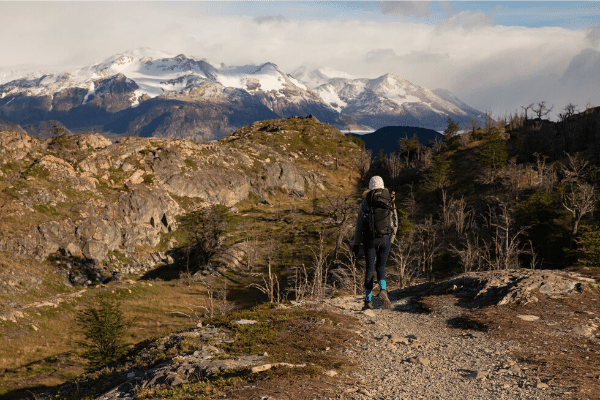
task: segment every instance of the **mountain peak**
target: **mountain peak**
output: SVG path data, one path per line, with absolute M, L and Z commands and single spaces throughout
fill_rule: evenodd
M 183 54 L 173 55 L 147 48 L 139 48 L 113 55 L 102 62 L 75 71 L 50 74 L 39 73 L 35 78 L 15 80 L 0 85 L 0 118 L 18 120 L 59 119 L 70 129 L 85 129 L 88 125 L 105 126 L 108 131 L 126 131 L 131 124 L 130 118 L 139 119 L 139 129 L 131 134 L 153 135 L 159 125 L 171 135 L 181 134 L 185 130 L 179 127 L 179 120 L 189 121 L 191 127 L 204 126 L 218 120 L 206 131 L 206 137 L 218 137 L 230 130 L 230 124 L 221 122 L 225 114 L 233 122 L 248 117 L 239 115 L 260 115 L 266 118 L 313 114 L 321 120 L 343 127 L 357 125 L 377 128 L 388 125 L 408 125 L 438 129 L 446 126 L 448 116 L 461 123 L 481 114 L 446 94 L 437 97 L 433 92 L 388 73 L 373 79 L 356 77 L 332 68 L 310 69 L 304 66 L 287 75 L 273 62 L 233 66 L 218 64 Z M 184 107 L 172 114 L 165 112 L 171 107 Z M 98 106 L 107 110 L 108 114 L 99 113 L 93 108 Z M 141 116 L 148 109 L 154 114 Z M 155 99 L 144 106 L 140 105 L 150 99 Z M 89 114 L 83 123 L 83 114 Z M 186 102 L 174 104 L 174 100 Z

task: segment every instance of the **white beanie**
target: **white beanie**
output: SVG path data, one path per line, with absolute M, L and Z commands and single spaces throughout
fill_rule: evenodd
M 373 176 L 370 180 L 369 184 L 369 188 L 370 190 L 377 189 L 382 189 L 384 188 L 384 184 L 383 179 L 379 176 Z

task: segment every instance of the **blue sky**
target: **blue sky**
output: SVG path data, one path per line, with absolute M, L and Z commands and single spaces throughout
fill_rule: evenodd
M 285 2 L 262 1 L 233 2 L 198 2 L 196 7 L 222 15 L 271 16 L 282 16 L 288 19 L 314 19 L 325 20 L 356 19 L 361 20 L 417 22 L 435 24 L 445 18 L 448 13 L 448 7 L 452 7 L 456 12 L 481 12 L 494 15 L 492 25 L 521 26 L 533 28 L 556 26 L 576 29 L 587 28 L 600 24 L 600 2 L 586 1 L 511 1 L 494 2 L 490 1 L 432 2 L 417 2 L 428 8 L 428 13 L 422 16 L 393 14 L 383 14 L 378 2 L 351 1 L 347 2 Z
M 312 69 L 327 68 L 346 72 L 355 76 L 372 78 L 389 73 L 430 89 L 441 88 L 450 90 L 469 105 L 496 114 L 512 112 L 531 102 L 547 101 L 559 110 L 570 102 L 583 107 L 587 104 L 600 105 L 600 2 L 553 1 L 455 2 L 297 2 L 257 1 L 189 2 L 51 2 L 0 2 L 0 83 L 25 72 L 63 72 L 90 65 L 122 52 L 142 47 L 195 57 L 229 65 L 275 63 L 288 74 L 301 67 Z

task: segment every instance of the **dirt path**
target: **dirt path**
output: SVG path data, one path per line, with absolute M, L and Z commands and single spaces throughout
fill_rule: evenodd
M 519 343 L 498 340 L 485 333 L 472 330 L 450 328 L 448 321 L 457 320 L 465 310 L 456 306 L 451 297 L 439 304 L 439 310 L 431 313 L 420 312 L 420 306 L 410 297 L 394 298 L 392 292 L 392 310 L 383 310 L 380 299 L 374 298 L 374 310 L 361 311 L 362 299 L 357 296 L 338 297 L 325 302 L 332 310 L 357 317 L 361 323 L 353 328 L 365 341 L 345 350 L 346 355 L 359 364 L 358 369 L 340 375 L 356 381 L 356 385 L 345 388 L 341 398 L 356 399 L 555 399 L 564 397 L 560 389 L 551 387 L 539 379 L 536 373 L 510 356 L 511 352 L 519 347 Z

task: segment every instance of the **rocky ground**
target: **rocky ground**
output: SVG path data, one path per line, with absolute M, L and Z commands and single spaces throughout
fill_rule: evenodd
M 374 310 L 361 311 L 361 299 L 354 297 L 343 297 L 330 300 L 327 304 L 360 319 L 356 331 L 365 341 L 345 351 L 359 366 L 357 370 L 341 375 L 358 381 L 361 387 L 350 385 L 346 391 L 346 398 L 361 399 L 554 399 L 561 398 L 600 399 L 600 375 L 598 371 L 600 343 L 598 335 L 599 316 L 597 281 L 577 274 L 522 270 L 467 274 L 435 285 L 428 284 L 406 290 L 392 292 L 392 310 L 383 310 L 380 300 Z
M 554 271 L 513 270 L 464 274 L 436 283 L 427 283 L 389 292 L 393 307 L 386 311 L 377 297 L 374 301 L 374 310 L 362 310 L 361 296 L 341 296 L 322 301 L 298 303 L 296 307 L 313 307 L 341 316 L 334 335 L 342 338 L 343 346 L 324 351 L 338 352 L 351 367 L 322 369 L 316 374 L 299 373 L 301 365 L 277 364 L 262 355 L 251 355 L 227 361 L 218 347 L 232 338 L 211 327 L 196 328 L 187 335 L 212 337 L 210 345 L 204 350 L 178 357 L 149 371 L 125 371 L 131 380 L 97 398 L 104 400 L 136 397 L 134 387 L 157 388 L 176 387 L 228 368 L 251 368 L 255 375 L 274 369 L 280 372 L 240 383 L 208 398 L 284 400 L 289 399 L 590 399 L 600 399 L 600 331 L 598 279 L 573 272 Z M 164 343 L 180 340 L 173 336 Z M 219 341 L 214 339 L 216 334 L 223 336 Z M 145 398 L 166 398 L 156 395 Z

